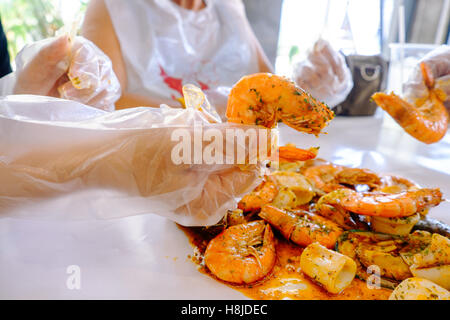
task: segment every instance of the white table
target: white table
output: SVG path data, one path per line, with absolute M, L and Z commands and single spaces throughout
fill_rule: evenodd
M 86 221 L 64 222 L 36 220 L 0 219 L 0 299 L 26 298 L 33 299 L 243 299 L 242 294 L 198 272 L 195 265 L 187 257 L 193 250 L 184 234 L 171 222 L 158 216 L 146 215 L 106 221 Z M 450 198 L 450 134 L 436 145 L 424 145 L 409 137 L 389 119 L 369 117 L 365 118 L 338 118 L 332 121 L 327 134 L 317 138 L 298 133 L 284 125 L 280 126 L 280 143 L 294 142 L 300 147 L 320 146 L 319 156 L 344 165 L 364 167 L 380 172 L 402 175 L 428 187 L 440 187 L 446 196 Z M 66 283 L 69 275 L 66 268 L 74 264 L 80 268 L 81 290 L 69 290 Z M 431 216 L 450 223 L 450 203 L 445 202 L 431 211 Z M 83 203 L 72 203 L 71 205 L 83 209 Z

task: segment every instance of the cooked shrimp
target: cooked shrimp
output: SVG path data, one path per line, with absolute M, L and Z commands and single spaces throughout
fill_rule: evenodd
M 342 229 L 334 223 L 324 218 L 306 211 L 298 211 L 292 212 L 280 209 L 270 205 L 266 205 L 262 209 L 259 216 L 271 224 L 275 228 L 280 231 L 285 238 L 301 246 L 307 246 L 314 242 L 318 242 L 328 248 L 332 248 L 335 244 L 337 239 L 342 232 Z
M 349 168 L 332 164 L 326 164 L 322 165 L 314 166 L 305 169 L 304 174 L 315 186 L 316 188 L 326 193 L 347 187 L 341 184 L 354 185 L 364 184 L 373 187 L 379 186 L 381 182 L 379 176 L 375 173 L 367 169 Z
M 263 205 L 270 203 L 274 200 L 278 193 L 278 186 L 273 182 L 266 179 L 262 183 L 251 192 L 247 194 L 240 200 L 238 204 L 238 208 L 246 212 L 259 210 Z
M 307 161 L 308 160 L 314 159 L 317 155 L 317 148 L 311 148 L 308 150 L 300 149 L 293 146 L 281 146 L 283 147 L 279 147 L 278 152 L 279 161 L 282 162 Z
M 379 106 L 392 116 L 395 121 L 409 134 L 418 140 L 428 144 L 435 143 L 442 139 L 446 133 L 448 125 L 449 117 L 444 104 L 445 98 L 445 94 L 441 91 L 434 88 L 434 80 L 425 63 L 422 63 L 421 66 L 424 82 L 428 89 L 428 97 L 425 99 L 417 99 L 413 104 L 406 101 L 393 93 L 389 95 L 381 92 L 376 93 L 371 97 L 376 103 Z
M 206 267 L 217 277 L 222 280 L 238 284 L 249 284 L 264 278 L 272 269 L 276 260 L 275 242 L 273 233 L 270 226 L 261 220 L 251 222 L 232 226 L 225 230 L 209 242 L 204 255 Z
M 375 173 L 367 169 L 353 168 L 344 168 L 336 176 L 337 181 L 341 184 L 356 185 L 360 184 L 367 185 L 372 188 L 377 187 L 381 184 L 381 180 L 379 176 Z
M 385 193 L 398 193 L 406 191 L 412 191 L 417 190 L 421 187 L 418 184 L 405 178 L 397 176 L 389 175 L 385 175 L 381 177 L 381 183 L 374 191 Z
M 240 81 L 235 84 L 230 93 L 227 106 L 227 114 L 228 121 L 237 123 L 261 125 L 265 127 L 272 128 L 276 125 L 279 120 L 299 131 L 318 135 L 321 131 L 328 123 L 334 117 L 334 113 L 323 103 L 316 100 L 303 90 L 295 85 L 295 83 L 283 77 L 267 73 L 258 73 L 243 77 Z
M 418 212 L 431 207 L 436 206 L 442 201 L 442 194 L 439 189 L 421 189 L 414 191 L 410 191 L 394 194 L 389 194 L 373 192 L 361 193 L 356 192 L 350 189 L 341 189 L 332 192 L 320 198 L 316 205 L 316 210 L 322 215 L 331 216 L 342 209 L 351 212 L 362 215 L 385 217 L 403 217 L 410 216 Z
M 338 183 L 336 179 L 337 174 L 342 170 L 342 167 L 332 164 L 325 164 L 321 165 L 309 167 L 303 172 L 304 176 L 308 178 L 314 185 L 316 189 L 320 190 L 325 193 L 331 192 L 338 189 L 343 188 L 343 186 Z

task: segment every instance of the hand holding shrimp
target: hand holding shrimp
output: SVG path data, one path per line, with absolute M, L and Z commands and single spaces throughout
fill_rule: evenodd
M 375 93 L 372 97 L 375 102 L 383 109 L 390 114 L 399 125 L 403 127 L 406 132 L 418 140 L 428 144 L 434 143 L 440 141 L 447 131 L 448 126 L 449 116 L 444 104 L 446 97 L 445 93 L 441 90 L 434 88 L 435 81 L 426 63 L 422 62 L 420 66 L 423 77 L 423 81 L 427 88 L 428 94 L 426 98 L 422 99 L 416 99 L 414 103 L 410 103 L 393 93 L 389 95 L 381 92 Z

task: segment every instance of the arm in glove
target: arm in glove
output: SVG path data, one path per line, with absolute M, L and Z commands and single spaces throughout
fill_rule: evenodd
M 434 88 L 439 90 L 446 95 L 446 100 L 443 102 L 450 113 L 450 46 L 444 45 L 433 50 L 422 59 L 419 62 L 413 71 L 407 82 L 403 86 L 403 90 L 405 97 L 409 102 L 414 103 L 418 99 L 427 99 L 429 93 L 429 89 L 425 83 L 420 65 L 423 61 L 428 66 L 427 70 L 431 71 L 430 78 L 434 80 Z
M 307 59 L 296 64 L 294 68 L 293 75 L 294 81 L 301 87 L 315 97 L 333 107 L 344 101 L 347 96 L 353 87 L 353 80 L 350 70 L 347 66 L 344 57 L 333 49 L 329 43 L 323 39 L 319 39 L 308 53 Z
M 145 213 L 152 213 L 167 217 L 183 225 L 211 225 L 220 220 L 227 210 L 235 205 L 235 199 L 247 192 L 258 182 L 259 170 L 257 165 L 238 166 L 233 164 L 206 163 L 205 158 L 200 164 L 179 163 L 178 158 L 185 156 L 185 151 L 179 151 L 181 141 L 192 153 L 190 159 L 194 159 L 196 130 L 203 129 L 203 136 L 210 130 L 225 137 L 227 130 L 235 128 L 243 129 L 247 127 L 228 123 L 211 124 L 199 110 L 162 107 L 158 109 L 148 108 L 138 108 L 107 113 L 69 101 L 46 98 L 29 103 L 30 99 L 14 96 L 0 102 L 0 133 L 4 138 L 0 143 L 0 210 L 4 216 L 17 205 L 78 192 L 96 191 L 95 196 L 87 199 L 97 216 L 103 218 L 113 218 Z M 204 155 L 211 140 L 199 147 Z M 177 139 L 179 133 L 192 138 L 187 140 Z M 224 144 L 218 156 L 225 154 L 227 149 Z M 251 147 L 244 146 L 245 153 L 249 154 Z M 270 130 L 258 129 L 257 132 L 265 131 L 271 134 Z M 13 137 L 5 132 L 17 132 Z

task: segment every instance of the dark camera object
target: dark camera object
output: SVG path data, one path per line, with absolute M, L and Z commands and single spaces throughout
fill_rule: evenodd
M 347 97 L 345 101 L 333 108 L 336 115 L 349 116 L 371 116 L 376 112 L 377 105 L 370 99 L 373 93 L 380 91 L 384 91 L 386 88 L 388 68 L 388 63 L 384 58 L 379 55 L 370 56 L 358 55 L 349 55 L 344 58 L 346 58 L 346 62 L 350 69 L 352 74 L 354 84 L 353 88 Z

